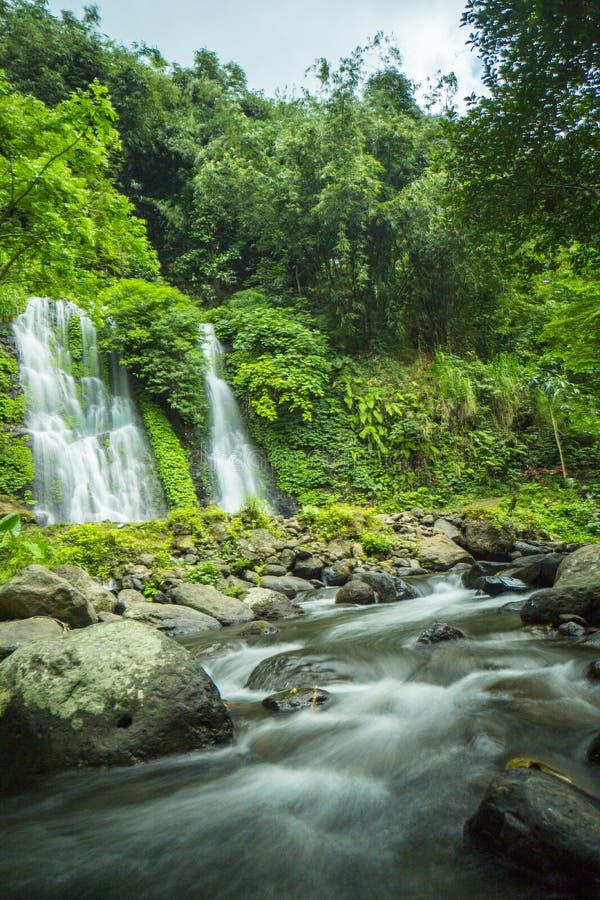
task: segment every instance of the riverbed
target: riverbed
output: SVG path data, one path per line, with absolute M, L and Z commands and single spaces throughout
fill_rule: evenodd
M 463 824 L 476 809 L 488 783 L 512 757 L 535 757 L 566 774 L 579 786 L 600 798 L 600 770 L 585 761 L 587 746 L 600 729 L 600 688 L 585 678 L 586 667 L 599 653 L 583 645 L 550 639 L 542 629 L 523 629 L 518 613 L 503 608 L 517 596 L 483 597 L 461 587 L 457 575 L 424 578 L 418 599 L 366 607 L 336 607 L 334 588 L 316 591 L 303 601 L 304 616 L 277 622 L 278 634 L 242 639 L 231 628 L 185 641 L 216 682 L 234 717 L 237 740 L 227 749 L 168 758 L 129 768 L 67 772 L 34 780 L 27 792 L 3 799 L 0 880 L 3 898 L 221 898 L 313 900 L 412 898 L 547 898 L 555 896 L 538 885 L 535 872 L 530 884 L 464 844 Z M 318 666 L 332 699 L 327 704 L 290 714 L 269 713 L 260 702 L 273 690 L 246 688 L 248 678 L 259 662 L 282 653 Z M 467 639 L 426 647 L 415 642 L 420 631 L 437 619 L 461 628 Z

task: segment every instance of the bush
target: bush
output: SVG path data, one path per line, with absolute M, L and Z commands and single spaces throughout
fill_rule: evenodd
M 141 405 L 144 421 L 156 459 L 158 473 L 164 488 L 168 503 L 171 508 L 197 506 L 197 499 L 193 482 L 191 478 L 187 456 L 178 439 L 170 423 L 162 411 L 153 403 L 147 399 L 142 399 Z

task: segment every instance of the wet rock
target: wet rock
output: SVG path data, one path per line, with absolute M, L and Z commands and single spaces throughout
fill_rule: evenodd
M 336 682 L 350 680 L 351 674 L 348 666 L 341 661 L 332 658 L 306 656 L 295 653 L 286 653 L 273 656 L 260 662 L 252 672 L 246 684 L 249 689 L 256 690 L 279 691 L 287 690 L 302 685 L 330 684 Z
M 420 563 L 427 569 L 431 569 L 435 571 L 446 571 L 461 562 L 474 562 L 472 556 L 463 548 L 459 546 L 444 534 L 438 534 L 431 537 L 423 538 L 418 545 L 417 554 Z
M 212 616 L 224 625 L 238 624 L 249 621 L 254 617 L 250 607 L 241 601 L 223 594 L 211 585 L 193 584 L 180 584 L 170 592 L 170 599 L 176 604 L 189 607 L 208 616 Z
M 498 575 L 489 575 L 483 576 L 476 580 L 475 587 L 480 590 L 491 596 L 497 596 L 502 593 L 509 592 L 520 592 L 528 590 L 528 586 L 521 580 L 504 574 Z
M 465 634 L 459 629 L 447 623 L 435 622 L 423 631 L 417 639 L 417 643 L 426 645 L 450 641 L 465 639 Z
M 262 620 L 256 620 L 240 626 L 237 632 L 238 636 L 243 637 L 268 636 L 279 633 L 279 629 L 270 622 Z
M 600 631 L 595 631 L 587 636 L 582 643 L 585 643 L 586 648 L 595 649 L 600 649 Z
M 248 591 L 244 598 L 243 602 L 249 606 L 254 616 L 258 618 L 268 620 L 282 618 L 287 618 L 303 614 L 303 609 L 287 597 L 279 592 L 260 587 L 256 587 Z
M 543 587 L 553 587 L 558 568 L 564 558 L 560 552 L 525 556 L 512 562 L 505 570 L 503 574 L 517 578 L 531 585 Z
M 293 576 L 307 580 L 316 579 L 320 579 L 324 564 L 320 558 L 314 556 L 310 556 L 307 558 L 297 560 L 293 572 Z
M 0 664 L 0 774 L 4 788 L 18 775 L 89 765 L 120 765 L 173 753 L 179 753 L 229 742 L 233 736 L 232 722 L 214 684 L 191 653 L 156 630 L 135 622 L 123 620 L 71 632 L 21 648 Z
M 558 627 L 559 634 L 563 637 L 575 639 L 579 639 L 586 635 L 586 628 L 574 621 L 569 621 L 562 624 Z
M 353 574 L 352 581 L 356 580 L 361 581 L 371 586 L 378 596 L 379 602 L 386 603 L 396 602 L 407 599 L 412 599 L 418 595 L 409 584 L 394 576 L 383 572 L 366 572 L 362 570 Z
M 276 712 L 292 712 L 304 709 L 315 708 L 322 705 L 330 700 L 332 696 L 330 693 L 320 688 L 300 687 L 289 690 L 275 693 L 267 697 L 262 701 L 262 705 L 269 710 Z
M 589 625 L 596 626 L 600 625 L 600 582 L 584 587 L 575 587 L 570 585 L 544 589 L 537 591 L 526 600 L 521 611 L 521 618 L 524 624 L 547 624 L 558 626 L 565 620 L 561 617 L 567 614 L 579 616 Z
M 509 560 L 509 556 L 515 537 L 514 527 L 509 523 L 483 518 L 477 518 L 467 521 L 465 529 L 465 544 L 467 548 L 477 559 L 488 560 Z
M 540 542 L 527 542 L 515 540 L 513 544 L 514 550 L 518 552 L 523 556 L 527 556 L 543 554 L 548 554 L 553 552 L 553 547 L 547 544 Z
M 588 679 L 595 681 L 600 682 L 600 659 L 592 662 L 588 667 L 586 671 L 586 675 Z
M 288 575 L 280 577 L 270 576 L 263 577 L 260 581 L 261 587 L 277 591 L 292 599 L 304 591 L 311 590 L 313 586 L 310 582 L 292 575 Z
M 325 584 L 331 586 L 343 586 L 351 577 L 356 565 L 356 561 L 345 559 L 323 569 L 322 574 L 322 578 Z
M 335 604 L 350 604 L 367 605 L 377 603 L 377 596 L 375 591 L 370 584 L 360 580 L 353 579 L 340 588 L 335 597 Z
M 30 618 L 4 622 L 0 622 L 0 660 L 4 659 L 13 653 L 18 648 L 39 639 L 55 637 L 62 634 L 67 630 L 67 626 L 55 619 L 48 617 L 34 617 Z
M 520 614 L 522 608 L 525 601 L 523 600 L 509 602 L 500 607 L 499 612 L 509 614 Z
M 569 586 L 585 588 L 592 583 L 600 583 L 600 544 L 592 544 L 585 546 L 566 556 L 561 562 L 556 575 L 555 587 L 564 587 Z
M 465 833 L 484 849 L 493 853 L 522 870 L 530 878 L 533 874 L 538 882 L 549 876 L 553 878 L 565 878 L 581 890 L 586 887 L 595 895 L 594 889 L 600 888 L 600 802 L 560 778 L 531 768 L 519 768 L 503 773 L 491 783 L 477 812 L 466 824 Z
M 30 565 L 0 587 L 0 620 L 15 619 L 23 619 L 39 616 L 48 616 L 62 621 L 75 628 L 87 626 L 97 622 L 97 615 L 92 604 L 85 595 L 63 578 L 41 565 Z
M 504 571 L 506 567 L 505 563 L 481 560 L 476 562 L 469 570 L 463 573 L 462 580 L 464 587 L 471 589 L 478 589 L 479 583 L 485 577 L 497 575 Z
M 591 763 L 595 765 L 600 765 L 600 734 L 598 734 L 592 741 L 589 746 L 586 754 L 587 760 Z
M 172 638 L 201 633 L 222 628 L 221 623 L 215 618 L 191 608 L 172 604 L 151 603 L 147 602 L 130 605 L 123 613 L 123 618 L 140 622 L 155 628 Z
M 96 581 L 83 569 L 77 566 L 69 565 L 60 565 L 51 569 L 55 574 L 67 581 L 84 595 L 91 603 L 97 613 L 104 612 L 114 612 L 117 601 L 115 595 L 101 584 Z

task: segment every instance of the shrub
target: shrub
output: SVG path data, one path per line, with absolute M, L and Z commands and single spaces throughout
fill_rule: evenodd
M 197 499 L 193 482 L 191 478 L 187 456 L 166 416 L 154 403 L 145 398 L 141 402 L 142 414 L 156 460 L 158 473 L 164 488 L 168 503 L 171 508 L 180 507 L 192 507 L 197 506 Z

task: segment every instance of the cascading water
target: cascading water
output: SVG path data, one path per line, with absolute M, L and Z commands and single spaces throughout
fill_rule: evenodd
M 35 298 L 29 300 L 26 310 L 13 324 L 20 361 L 20 378 L 26 398 L 26 427 L 31 436 L 35 470 L 34 495 L 37 502 L 36 514 L 40 523 L 111 521 L 119 522 L 147 520 L 165 514 L 161 487 L 153 470 L 151 452 L 129 391 L 126 373 L 115 358 L 111 358 L 110 377 L 112 392 L 107 389 L 102 376 L 102 359 L 98 351 L 96 331 L 91 321 L 71 302 Z
M 212 324 L 203 324 L 201 328 L 201 348 L 207 362 L 205 380 L 210 407 L 211 429 L 209 460 L 214 481 L 213 490 L 215 503 L 227 512 L 238 512 L 250 498 L 265 500 L 267 492 L 260 468 L 257 450 L 252 444 L 244 426 L 237 402 L 229 386 L 221 376 L 222 369 L 223 349 L 215 334 Z

